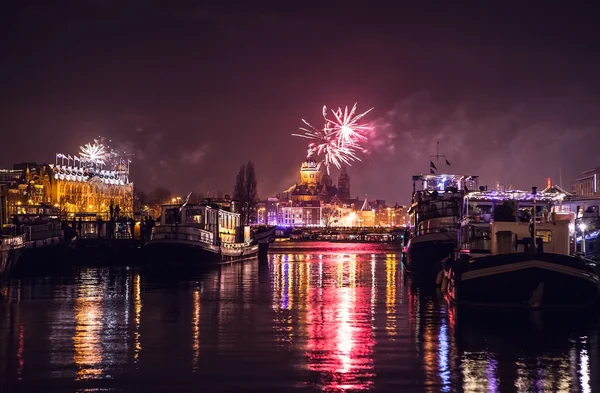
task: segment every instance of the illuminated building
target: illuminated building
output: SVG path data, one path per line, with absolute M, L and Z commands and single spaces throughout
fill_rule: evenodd
M 58 209 L 63 214 L 69 216 L 85 213 L 93 215 L 106 214 L 110 211 L 110 205 L 119 206 L 121 214 L 128 216 L 133 215 L 133 183 L 129 181 L 129 160 L 123 158 L 121 154 L 109 148 L 102 138 L 82 147 L 79 156 L 57 154 L 55 164 L 20 163 L 14 165 L 12 170 L 0 170 L 0 183 L 8 185 L 4 194 L 8 215 L 19 214 L 38 214 L 39 207 Z
M 76 168 L 58 165 L 36 164 L 28 164 L 22 169 L 15 169 L 22 174 L 8 187 L 6 198 L 7 209 L 9 215 L 31 213 L 33 209 L 41 204 L 57 208 L 64 214 L 71 215 L 79 213 L 109 213 L 110 204 L 118 205 L 122 214 L 130 216 L 133 212 L 133 183 L 129 182 L 125 171 L 105 171 L 91 172 L 82 168 Z
M 321 164 L 310 158 L 302 163 L 300 170 L 300 182 L 283 191 L 278 197 L 259 202 L 257 206 L 257 218 L 256 223 L 260 225 L 272 225 L 298 227 L 393 227 L 406 225 L 406 207 L 397 205 L 390 207 L 386 205 L 384 200 L 364 201 L 350 197 L 350 178 L 346 168 L 342 167 L 337 186 L 333 185 L 331 176 L 325 172 L 321 173 Z
M 344 199 L 349 199 L 350 197 L 350 178 L 347 172 L 346 167 L 342 167 L 341 172 L 338 179 L 338 194 L 339 198 Z
M 596 167 L 598 168 L 588 170 L 583 172 L 581 177 L 575 180 L 572 185 L 572 193 L 577 196 L 583 196 L 587 197 L 594 196 L 600 196 L 600 167 Z

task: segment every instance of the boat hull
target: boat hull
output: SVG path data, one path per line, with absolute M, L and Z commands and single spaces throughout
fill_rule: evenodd
M 515 253 L 513 254 L 503 254 L 476 258 L 473 262 L 461 261 L 446 271 L 443 289 L 451 300 L 459 305 L 472 306 L 486 306 L 544 308 L 570 308 L 580 306 L 591 306 L 597 302 L 600 294 L 600 281 L 597 273 L 587 266 L 584 260 L 573 256 L 545 253 Z
M 16 268 L 20 259 L 23 250 L 22 246 L 18 248 L 12 248 L 0 249 L 0 283 L 7 281 L 10 277 L 12 273 Z
M 453 253 L 456 243 L 456 234 L 453 232 L 445 232 L 443 233 L 435 233 L 423 235 L 411 239 L 408 243 L 403 261 L 406 271 L 417 278 L 430 281 L 434 283 L 438 274 L 442 270 L 441 261 Z
M 253 245 L 234 249 L 223 246 L 219 246 L 186 240 L 157 239 L 149 241 L 144 247 L 146 252 L 145 256 L 150 265 L 154 266 L 171 267 L 207 268 L 215 264 L 229 263 L 248 259 L 257 258 L 259 251 L 259 245 Z

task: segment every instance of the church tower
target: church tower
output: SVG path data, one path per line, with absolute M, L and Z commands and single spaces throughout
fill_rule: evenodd
M 311 159 L 307 159 L 306 161 L 302 163 L 301 170 L 300 168 L 301 183 L 310 187 L 316 187 L 320 182 L 321 177 L 320 164 L 315 161 L 316 160 Z
M 322 176 L 322 178 L 321 182 L 324 186 L 328 187 L 332 187 L 332 179 L 330 175 L 326 173 L 325 172 Z
M 349 199 L 350 197 L 350 178 L 348 174 L 345 166 L 343 166 L 341 170 L 341 172 L 338 179 L 338 197 L 341 199 Z

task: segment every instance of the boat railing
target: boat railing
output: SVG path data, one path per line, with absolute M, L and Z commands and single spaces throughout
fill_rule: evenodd
M 222 246 L 223 248 L 232 249 L 242 249 L 251 245 L 251 242 L 246 242 L 242 243 L 223 243 Z
M 199 228 L 183 226 L 169 225 L 162 225 L 153 228 L 152 237 L 155 240 L 164 239 L 198 241 L 203 243 L 212 244 L 213 240 L 213 233 Z
M 434 233 L 440 233 L 455 232 L 458 230 L 456 226 L 455 225 L 453 226 L 441 226 L 429 227 L 421 228 L 416 231 L 417 236 Z
M 25 242 L 25 236 L 23 233 L 22 235 L 10 236 L 4 236 L 0 238 L 0 246 L 2 246 L 2 249 L 11 249 L 15 248 L 24 247 L 23 246 Z
M 24 231 L 26 241 L 30 241 L 41 240 L 50 238 L 54 237 L 58 237 L 62 235 L 62 228 L 60 222 L 46 222 L 37 224 L 29 225 L 23 225 L 23 233 Z

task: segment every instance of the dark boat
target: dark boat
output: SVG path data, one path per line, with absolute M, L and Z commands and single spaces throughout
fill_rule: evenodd
M 11 228 L 3 228 L 1 237 L 0 238 L 0 283 L 8 280 L 11 274 L 15 269 L 19 260 L 25 244 L 25 235 L 15 235 L 10 232 Z
M 431 174 L 413 176 L 413 191 L 412 202 L 408 212 L 410 217 L 412 235 L 406 246 L 404 262 L 406 271 L 421 279 L 434 283 L 437 276 L 442 269 L 439 262 L 455 249 L 457 238 L 456 231 L 461 212 L 462 199 L 468 189 L 475 189 L 477 185 L 477 176 L 455 175 L 439 175 Z
M 504 192 L 490 191 L 469 194 L 465 199 L 464 209 L 465 213 L 458 236 L 458 246 L 454 257 L 448 256 L 443 263 L 445 268 L 442 289 L 454 303 L 467 306 L 496 306 L 542 308 L 572 308 L 578 306 L 590 306 L 596 303 L 600 294 L 600 278 L 587 259 L 570 254 L 569 220 L 556 220 L 556 215 L 551 214 L 554 204 L 559 201 L 561 195 L 536 194 L 535 188 L 532 193 L 520 191 Z M 493 213 L 494 220 L 481 220 L 480 211 L 488 211 Z
M 240 214 L 230 211 L 234 209 L 213 203 L 207 203 L 199 205 L 166 205 L 161 207 L 161 214 L 159 225 L 153 228 L 151 239 L 144 246 L 149 260 L 154 264 L 169 266 L 184 266 L 198 268 L 218 263 L 234 262 L 258 257 L 259 249 L 265 255 L 269 245 L 275 237 L 275 228 L 267 228 L 258 231 L 251 237 L 250 226 L 240 226 Z

